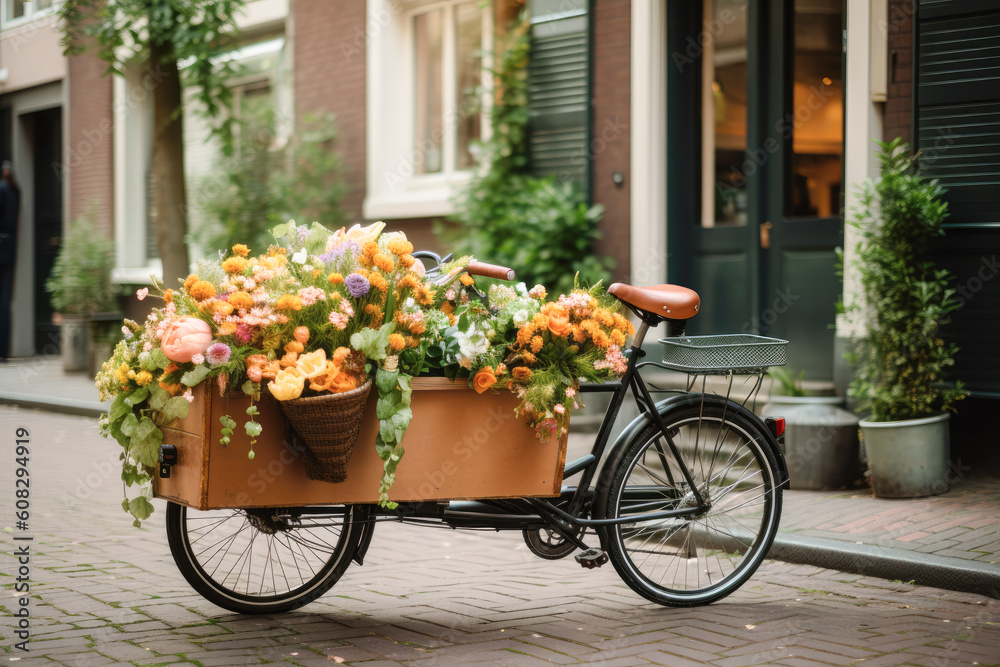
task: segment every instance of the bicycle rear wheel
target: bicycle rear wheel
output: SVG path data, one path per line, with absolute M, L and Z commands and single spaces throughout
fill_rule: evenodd
M 648 426 L 635 437 L 611 465 L 615 466 L 603 505 L 605 518 L 636 516 L 636 521 L 604 527 L 601 535 L 617 572 L 632 589 L 651 601 L 670 606 L 693 606 L 711 603 L 733 592 L 752 575 L 764 558 L 778 530 L 781 502 L 777 461 L 759 427 L 734 408 L 715 405 L 681 407 L 664 415 L 666 427 L 701 495 L 709 502 L 708 510 L 682 518 L 642 520 L 642 514 L 697 506 L 697 501 L 663 435 L 655 425 Z
M 295 609 L 317 599 L 336 583 L 350 564 L 359 543 L 365 512 L 357 506 L 330 508 L 330 513 L 321 515 L 302 513 L 294 508 L 239 509 L 199 511 L 168 502 L 166 519 L 168 541 L 174 561 L 189 584 L 206 599 L 230 611 L 248 614 L 278 613 Z

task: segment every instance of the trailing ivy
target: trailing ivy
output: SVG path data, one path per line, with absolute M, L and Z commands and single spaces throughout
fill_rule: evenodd
M 439 227 L 456 255 L 474 255 L 482 259 L 512 267 L 527 284 L 541 283 L 556 291 L 568 292 L 572 289 L 574 276 L 578 273 L 583 282 L 590 284 L 607 279 L 610 259 L 595 256 L 595 243 L 600 235 L 597 225 L 603 214 L 602 205 L 588 206 L 583 195 L 573 182 L 561 182 L 554 176 L 539 178 L 527 172 L 527 132 L 529 121 L 527 70 L 531 47 L 528 19 L 522 15 L 497 52 L 494 82 L 498 91 L 490 112 L 492 133 L 488 140 L 475 145 L 474 149 L 479 167 L 469 184 L 456 200 L 455 231 Z

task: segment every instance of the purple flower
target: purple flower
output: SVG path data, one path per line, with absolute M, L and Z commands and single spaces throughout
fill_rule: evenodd
M 370 288 L 370 284 L 367 278 L 357 273 L 350 273 L 345 279 L 345 285 L 351 295 L 356 298 L 359 298 L 367 294 Z
M 229 361 L 231 354 L 231 350 L 229 346 L 223 343 L 215 343 L 207 349 L 205 356 L 211 366 L 218 366 L 226 363 Z
M 358 245 L 352 240 L 344 240 L 337 244 L 327 252 L 319 256 L 319 259 L 323 262 L 329 264 L 343 256 L 345 252 L 349 252 L 352 254 L 356 254 L 358 250 Z

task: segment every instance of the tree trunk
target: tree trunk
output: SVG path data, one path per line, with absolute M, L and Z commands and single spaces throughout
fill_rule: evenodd
M 164 285 L 173 288 L 177 286 L 177 279 L 187 277 L 190 267 L 189 255 L 185 240 L 187 232 L 187 201 L 184 174 L 184 144 L 181 82 L 176 59 L 172 55 L 172 47 L 170 43 L 150 44 L 150 65 L 157 73 L 157 83 L 153 89 L 154 99 L 153 183 L 155 207 L 155 229 L 158 250 L 162 261 Z

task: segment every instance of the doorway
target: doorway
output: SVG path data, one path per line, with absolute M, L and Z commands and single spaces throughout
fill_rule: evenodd
M 62 185 L 57 167 L 62 161 L 62 110 L 58 107 L 30 114 L 26 117 L 33 154 L 32 175 L 33 179 L 34 277 L 34 316 L 35 320 L 34 351 L 49 353 L 57 349 L 60 343 L 59 327 L 52 322 L 53 309 L 45 285 L 53 267 L 61 246 L 63 220 Z
M 702 295 L 702 309 L 689 328 L 690 333 L 744 332 L 789 339 L 789 367 L 813 380 L 832 380 L 835 306 L 842 291 L 836 269 L 836 247 L 842 243 L 843 107 L 843 0 L 668 0 L 667 35 L 668 181 L 667 190 L 669 281 L 692 287 Z

